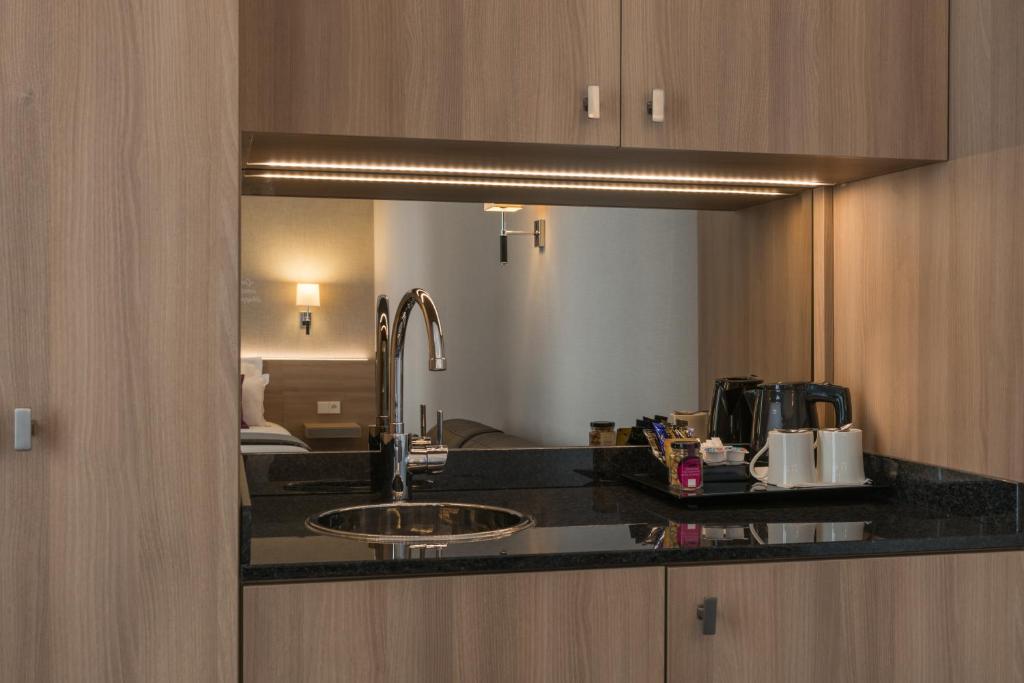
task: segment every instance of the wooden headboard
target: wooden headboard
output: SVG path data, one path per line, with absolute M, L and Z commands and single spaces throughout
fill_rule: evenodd
M 317 440 L 309 444 L 319 450 L 359 450 L 367 448 L 367 427 L 375 423 L 376 403 L 374 393 L 374 362 L 370 360 L 265 360 L 263 362 L 263 371 L 271 376 L 265 394 L 265 416 L 268 421 L 279 423 L 299 438 L 305 439 L 303 423 L 341 421 L 357 423 L 362 427 L 360 439 Z M 341 415 L 317 415 L 317 401 L 341 401 Z

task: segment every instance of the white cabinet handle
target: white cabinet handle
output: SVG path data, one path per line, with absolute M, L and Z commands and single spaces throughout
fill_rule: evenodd
M 660 123 L 664 121 L 664 90 L 659 88 L 653 89 L 651 98 L 647 103 L 647 110 L 653 122 Z
M 587 117 L 591 119 L 600 119 L 600 89 L 598 85 L 587 85 L 587 94 L 583 101 L 584 109 L 587 113 Z
M 16 408 L 14 411 L 14 450 L 19 451 L 30 451 L 32 448 L 32 437 L 33 427 L 31 413 L 31 409 L 25 408 Z

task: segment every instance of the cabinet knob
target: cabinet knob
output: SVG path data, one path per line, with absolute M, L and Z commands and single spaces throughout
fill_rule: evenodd
M 647 110 L 653 122 L 660 123 L 664 121 L 664 89 L 657 88 L 652 90 L 651 98 L 647 103 Z
M 583 106 L 588 118 L 593 119 L 600 119 L 600 89 L 598 85 L 587 85 L 587 94 L 583 100 Z
M 13 433 L 13 447 L 15 451 L 28 451 L 32 450 L 32 439 L 35 425 L 32 419 L 32 412 L 30 408 L 17 408 L 14 410 Z
M 717 597 L 707 597 L 704 601 L 697 609 L 697 618 L 702 621 L 702 631 L 703 635 L 715 635 L 717 624 Z

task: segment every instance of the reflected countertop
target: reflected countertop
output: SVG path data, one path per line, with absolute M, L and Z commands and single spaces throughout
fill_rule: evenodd
M 593 477 L 582 485 L 482 490 L 417 491 L 415 500 L 475 503 L 511 508 L 533 516 L 537 525 L 503 539 L 449 544 L 374 544 L 318 534 L 304 527 L 307 516 L 334 508 L 377 501 L 368 493 L 319 493 L 254 495 L 241 577 L 244 583 L 389 576 L 495 572 L 830 558 L 1024 548 L 1020 507 L 942 505 L 942 490 L 933 488 L 919 502 L 902 495 L 874 496 L 861 501 L 853 500 L 771 503 L 756 507 L 739 505 L 686 508 L 677 502 L 608 477 Z M 990 480 L 1008 488 L 1012 501 L 1016 485 Z M 963 490 L 950 486 L 950 496 Z

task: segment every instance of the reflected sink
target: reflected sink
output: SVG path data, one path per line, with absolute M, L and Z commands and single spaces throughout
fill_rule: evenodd
M 424 541 L 445 543 L 490 540 L 508 536 L 534 525 L 532 517 L 507 508 L 461 503 L 404 502 L 354 506 L 326 511 L 306 518 L 306 526 L 315 532 L 373 543 L 400 543 Z

